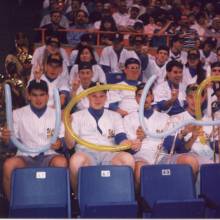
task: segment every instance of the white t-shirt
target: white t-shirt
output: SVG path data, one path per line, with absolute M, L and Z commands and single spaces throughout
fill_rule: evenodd
M 147 136 L 143 139 L 142 143 L 141 148 L 138 152 L 133 155 L 136 158 L 140 158 L 145 160 L 150 164 L 154 164 L 157 154 L 158 152 L 159 154 L 158 148 L 163 142 L 163 138 L 158 139 L 150 137 L 151 136 Z M 158 112 L 159 111 L 154 111 L 152 115 L 149 118 L 145 117 L 144 120 L 147 127 L 150 132 L 157 133 L 164 132 L 166 129 L 168 125 L 169 116 L 167 114 Z M 138 112 L 134 112 L 124 117 L 123 121 L 124 123 L 124 128 L 126 132 L 128 139 L 135 140 L 136 138 L 136 131 L 140 125 L 139 119 Z
M 138 105 L 135 98 L 135 91 L 123 90 L 111 90 L 113 91 L 109 91 L 109 102 L 112 103 L 119 102 L 119 103 L 118 107 L 123 110 L 127 111 L 129 113 L 133 112 L 138 110 Z M 130 85 L 124 81 L 121 82 L 116 84 L 119 85 Z
M 204 144 L 201 143 L 199 137 L 198 137 L 192 146 L 190 152 L 196 153 L 199 156 L 207 158 L 208 160 L 212 160 L 213 156 L 213 152 L 208 143 Z M 188 111 L 184 111 L 184 112 L 178 114 L 170 117 L 170 126 L 173 127 L 182 122 L 190 119 L 194 119 L 189 113 Z M 209 136 L 210 135 L 212 130 L 212 126 L 203 126 L 203 130 L 205 134 L 205 136 Z M 192 135 L 192 133 L 188 133 L 184 138 L 185 141 L 188 141 Z M 202 121 L 208 121 L 212 119 L 210 118 L 209 118 L 206 116 L 205 115 L 202 119 Z
M 21 108 L 17 109 L 13 111 L 13 119 L 15 136 L 25 145 L 31 147 L 37 147 L 37 146 L 41 147 L 49 143 L 53 132 L 54 132 L 55 124 L 55 109 L 48 107 L 44 113 L 40 118 L 31 110 L 30 105 L 28 105 Z M 28 153 L 22 152 L 18 149 L 17 155 L 21 155 L 28 156 L 26 155 L 35 156 L 39 153 Z M 55 151 L 51 149 L 45 152 L 46 155 L 50 154 L 54 154 L 56 152 Z M 65 130 L 61 129 L 62 130 L 59 135 L 59 137 L 63 137 L 64 135 L 64 131 Z
M 120 133 L 124 133 L 123 123 L 120 114 L 117 113 L 110 110 L 104 109 L 104 113 L 98 121 L 98 125 L 102 132 L 102 135 L 100 132 L 97 128 L 97 123 L 95 119 L 88 110 L 89 109 L 85 109 L 83 110 L 82 110 L 72 114 L 72 126 L 73 130 L 81 139 L 85 140 L 94 144 L 111 146 L 115 144 L 114 138 L 115 136 L 116 135 Z M 76 148 L 85 148 L 84 146 L 77 144 Z
M 132 54 L 127 49 L 123 48 L 120 54 L 120 55 L 119 59 L 113 48 L 113 46 L 108 46 L 104 48 L 103 49 L 101 53 L 100 60 L 100 65 L 103 65 L 108 66 L 111 68 L 111 72 L 114 73 L 122 73 L 123 67 L 124 69 L 125 62 L 127 59 L 132 57 L 134 58 Z
M 59 90 L 57 91 L 65 91 L 69 92 L 70 90 L 67 79 L 61 76 L 61 75 L 56 78 L 56 79 L 51 82 L 49 81 L 47 77 L 43 74 L 41 77 L 42 80 L 46 81 L 46 82 L 48 86 L 49 98 L 48 103 L 47 105 L 51 107 L 54 107 L 54 100 L 53 93 L 54 95 L 53 91 L 55 88 Z
M 92 66 L 92 70 L 93 74 L 92 81 L 94 81 L 94 82 L 98 81 L 102 83 L 106 83 L 106 79 L 105 74 L 101 67 L 97 64 L 93 65 Z M 78 75 L 79 70 L 78 68 L 78 64 L 76 64 L 71 68 L 70 75 L 70 84 L 72 84 L 72 82 Z

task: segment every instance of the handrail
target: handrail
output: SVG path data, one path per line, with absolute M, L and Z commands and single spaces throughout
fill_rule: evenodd
M 100 46 L 100 34 L 114 34 L 117 32 L 109 31 L 102 31 L 95 29 L 72 29 L 68 28 L 70 29 L 58 29 L 58 32 L 67 32 L 65 33 L 74 32 L 80 32 L 96 34 L 97 35 L 97 39 L 96 46 Z M 124 35 L 139 35 L 148 37 L 150 36 L 151 38 L 155 36 L 166 37 L 166 45 L 169 46 L 170 38 L 171 37 L 175 35 L 173 34 L 156 34 L 158 33 L 147 35 L 149 34 L 133 32 L 129 31 L 118 31 L 118 33 L 120 33 Z M 45 42 L 45 31 L 48 29 L 42 28 L 34 28 L 35 31 L 41 31 L 41 41 L 43 45 Z M 216 34 L 212 33 L 214 34 L 209 34 L 208 36 L 204 36 L 198 35 L 198 37 L 209 38 L 209 37 L 220 38 L 220 34 Z

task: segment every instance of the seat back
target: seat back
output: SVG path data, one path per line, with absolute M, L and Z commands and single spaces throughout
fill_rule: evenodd
M 194 187 L 192 170 L 190 166 L 186 165 L 178 165 L 170 164 L 168 165 L 159 165 L 143 166 L 141 169 L 141 195 L 145 201 L 146 201 L 150 208 L 154 208 L 153 207 L 156 201 L 161 200 L 183 200 L 192 199 L 196 198 L 195 188 Z
M 69 171 L 65 168 L 24 168 L 20 169 L 16 169 L 13 173 L 12 178 L 11 191 L 9 217 L 30 218 L 52 218 L 56 217 L 63 218 L 71 217 L 70 191 L 69 178 Z
M 206 211 L 207 217 L 216 218 L 220 218 L 220 195 L 219 191 L 220 179 L 220 164 L 205 164 L 201 166 L 200 173 L 200 192 L 201 196 L 205 199 L 208 209 Z
M 205 204 L 203 199 L 197 199 L 199 200 L 193 199 L 194 200 L 175 201 L 176 200 L 168 201 L 157 201 L 153 209 L 152 218 L 204 218 L 204 212 Z
M 204 164 L 206 165 L 202 165 L 200 171 L 200 175 L 201 181 L 200 179 L 201 188 L 200 186 L 201 194 L 201 195 L 208 199 L 209 201 L 214 203 L 215 205 L 220 207 L 220 195 L 219 191 L 220 181 L 220 164 Z
M 125 77 L 124 73 L 117 73 L 109 72 L 107 73 L 106 74 L 106 79 L 107 83 L 112 84 L 114 84 L 122 81 L 126 78 Z
M 112 217 L 135 217 L 136 213 L 131 216 L 127 216 L 126 212 L 123 216 L 123 208 L 120 209 L 120 206 L 126 207 L 128 208 L 130 203 L 132 205 L 136 204 L 135 199 L 134 186 L 133 173 L 131 168 L 127 166 L 90 166 L 88 167 L 82 167 L 79 172 L 78 181 L 78 196 L 81 215 L 83 217 L 105 217 L 103 218 Z M 88 211 L 91 213 L 93 212 L 90 207 L 94 207 L 92 209 L 96 210 L 93 216 L 89 216 L 86 212 Z M 100 215 L 97 210 L 100 210 L 101 205 L 104 211 L 105 208 L 106 212 Z

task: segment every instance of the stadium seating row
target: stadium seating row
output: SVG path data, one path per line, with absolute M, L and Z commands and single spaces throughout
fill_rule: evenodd
M 196 196 L 194 180 L 191 168 L 187 165 L 170 165 L 158 165 L 144 166 L 141 171 L 141 198 L 135 196 L 133 172 L 131 168 L 126 166 L 93 166 L 81 168 L 78 177 L 78 197 L 80 212 L 79 216 L 83 218 L 136 218 L 138 211 L 141 212 L 143 217 L 152 218 L 189 218 L 220 217 L 220 194 L 218 189 L 220 182 L 220 164 L 215 164 L 203 165 L 201 168 L 201 186 L 200 199 Z M 67 169 L 63 168 L 26 168 L 14 170 L 13 176 L 10 205 L 10 217 L 29 218 L 71 218 L 71 208 L 69 174 Z

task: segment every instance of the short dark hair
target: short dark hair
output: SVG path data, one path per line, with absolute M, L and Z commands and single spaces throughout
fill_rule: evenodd
M 220 67 L 220 62 L 218 61 L 211 64 L 211 69 L 212 69 L 216 67 Z
M 136 64 L 140 66 L 141 65 L 139 60 L 135 58 L 128 58 L 125 62 L 125 67 L 126 67 L 131 64 Z
M 182 43 L 183 42 L 182 38 L 179 37 L 179 35 L 174 35 L 171 40 L 170 44 L 171 48 L 175 42 L 181 42 Z
M 60 39 L 58 35 L 59 34 L 52 33 L 54 34 L 50 34 L 52 35 L 46 37 L 46 43 L 45 41 L 46 45 L 53 45 L 59 47 L 60 47 Z
M 30 82 L 28 86 L 28 93 L 31 93 L 33 89 L 34 90 L 40 90 L 46 92 L 48 95 L 48 86 L 46 82 L 47 81 L 41 80 L 34 80 L 30 81 Z
M 50 16 L 51 16 L 55 13 L 59 13 L 61 15 L 63 14 L 58 10 L 53 10 L 50 12 Z
M 137 93 L 141 90 L 143 90 L 146 84 L 147 83 L 142 82 L 138 84 L 137 84 L 136 88 L 137 88 L 135 92 L 135 95 L 137 95 Z M 150 92 L 152 95 L 153 91 L 153 86 L 151 86 L 148 92 Z
M 105 84 L 98 81 L 95 82 L 91 82 L 88 88 L 90 88 L 101 85 L 103 85 Z M 100 90 L 106 93 L 108 90 Z
M 197 90 L 199 86 L 198 84 L 194 83 L 193 84 L 189 84 L 186 89 L 186 95 L 190 94 L 191 92 L 195 93 Z M 201 94 L 203 97 L 205 95 L 205 91 L 203 90 Z
M 173 67 L 177 67 L 181 69 L 183 69 L 183 64 L 181 62 L 174 60 L 172 60 L 168 62 L 166 66 L 166 71 L 169 72 L 171 71 Z
M 61 55 L 62 54 L 57 53 L 55 54 L 50 54 L 47 59 L 47 64 L 51 65 L 56 66 L 58 67 L 63 65 L 63 59 Z
M 169 47 L 165 46 L 159 46 L 157 49 L 157 53 L 162 50 L 164 50 L 168 52 L 169 55 Z
M 85 69 L 91 69 L 92 71 L 92 66 L 91 62 L 80 62 L 78 65 L 78 69 L 79 71 Z

